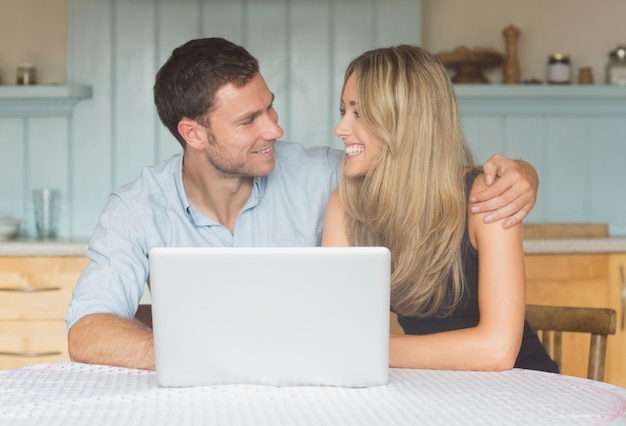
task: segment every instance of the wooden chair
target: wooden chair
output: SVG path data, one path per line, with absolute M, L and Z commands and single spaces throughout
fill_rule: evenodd
M 606 352 L 607 335 L 616 333 L 616 311 L 612 309 L 585 307 L 566 307 L 560 306 L 526 305 L 526 317 L 532 329 L 537 332 L 548 353 L 551 353 L 560 370 L 561 366 L 562 342 L 561 343 L 562 332 L 568 332 L 591 333 L 587 378 L 603 382 L 604 375 Z

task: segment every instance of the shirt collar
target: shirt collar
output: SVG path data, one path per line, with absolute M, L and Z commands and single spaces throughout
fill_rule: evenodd
M 190 209 L 191 205 L 187 197 L 184 189 L 183 180 L 183 164 L 184 154 L 179 154 L 177 161 L 178 163 L 174 169 L 172 177 L 174 181 L 178 196 L 182 206 L 189 216 Z
M 174 169 L 174 173 L 172 177 L 174 180 L 179 199 L 184 210 L 190 222 L 197 226 L 202 226 L 221 225 L 214 220 L 204 215 L 194 208 L 189 201 L 184 190 L 183 179 L 183 167 L 184 155 L 180 154 L 178 160 L 178 164 Z M 261 200 L 266 189 L 267 181 L 267 176 L 254 178 L 252 191 L 250 197 L 241 212 L 255 207 Z

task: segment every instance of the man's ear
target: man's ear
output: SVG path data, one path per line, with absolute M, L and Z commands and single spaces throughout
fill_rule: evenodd
M 190 147 L 201 151 L 204 147 L 204 142 L 203 137 L 205 132 L 200 130 L 205 128 L 195 121 L 187 118 L 183 118 L 178 124 L 178 131 L 183 138 Z

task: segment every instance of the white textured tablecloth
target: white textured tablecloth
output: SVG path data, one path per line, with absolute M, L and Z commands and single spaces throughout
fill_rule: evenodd
M 599 382 L 546 373 L 523 370 L 515 370 L 499 373 L 390 369 L 390 383 L 386 386 L 358 389 L 323 387 L 276 387 L 253 385 L 235 385 L 182 388 L 163 388 L 158 386 L 154 372 L 62 362 L 55 364 L 40 364 L 20 369 L 0 372 L 0 425 L 185 425 L 189 424 L 214 425 L 433 425 L 475 424 L 488 425 L 577 425 L 626 424 L 626 389 Z

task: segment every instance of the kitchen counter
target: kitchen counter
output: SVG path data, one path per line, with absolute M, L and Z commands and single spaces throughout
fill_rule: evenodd
M 524 250 L 526 254 L 560 254 L 583 253 L 626 253 L 626 238 L 621 237 L 619 238 L 560 238 L 538 239 L 528 239 L 524 241 Z
M 524 249 L 526 254 L 557 254 L 580 253 L 626 253 L 626 238 L 551 238 L 549 239 L 529 239 L 524 241 Z M 81 256 L 86 255 L 89 240 L 53 240 L 49 241 L 23 240 L 16 240 L 0 241 L 0 256 Z
M 43 241 L 37 240 L 18 239 L 12 240 L 0 241 L 0 256 L 86 256 L 89 241 L 87 239 L 81 240 L 53 240 Z

